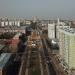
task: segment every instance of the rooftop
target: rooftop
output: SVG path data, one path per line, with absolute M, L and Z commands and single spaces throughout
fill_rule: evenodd
M 5 66 L 9 59 L 11 55 L 11 53 L 2 53 L 0 56 L 0 69 L 1 69 Z
M 60 28 L 59 31 L 64 32 L 62 33 L 73 35 L 71 34 L 75 35 L 75 28 Z

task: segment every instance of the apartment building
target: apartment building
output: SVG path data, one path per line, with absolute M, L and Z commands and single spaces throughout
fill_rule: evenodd
M 59 36 L 60 34 L 59 42 L 59 46 L 60 48 L 59 53 L 62 57 L 64 60 L 64 62 L 68 64 L 70 70 L 71 69 L 75 69 L 75 29 L 73 28 L 68 29 L 70 28 L 65 28 L 63 29 L 59 29 L 59 34 L 60 32 Z
M 51 24 L 48 24 L 48 38 L 52 39 L 55 38 L 55 23 Z
M 59 29 L 59 53 L 62 59 L 64 59 L 63 55 L 64 57 L 64 36 L 65 36 L 62 30 Z
M 54 39 L 55 38 L 59 40 L 59 36 L 60 38 L 59 33 L 59 29 L 61 28 L 65 29 L 63 28 L 70 28 L 70 26 L 68 25 L 60 25 L 62 24 L 58 25 L 54 23 L 50 24 L 48 24 L 48 38 L 50 39 Z
M 71 27 L 64 22 L 62 22 L 58 19 L 57 23 L 53 22 L 54 23 L 49 23 L 48 26 L 48 38 L 51 39 L 55 38 L 59 40 L 59 29 L 61 28 L 65 29 L 63 28 L 69 28 Z
M 0 27 L 11 26 L 20 26 L 20 21 L 18 20 L 1 20 L 0 23 Z

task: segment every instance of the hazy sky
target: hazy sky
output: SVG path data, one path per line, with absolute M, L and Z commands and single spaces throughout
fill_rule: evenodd
M 75 18 L 75 0 L 0 0 L 0 16 L 11 16 L 9 17 L 13 16 L 18 17 L 18 15 L 21 19 L 22 17 L 25 18 L 31 18 L 32 16 L 36 16 L 44 18 L 55 18 L 59 17 L 64 18 Z

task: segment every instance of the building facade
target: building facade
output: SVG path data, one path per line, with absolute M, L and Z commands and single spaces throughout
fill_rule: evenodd
M 64 62 L 68 64 L 69 69 L 75 69 L 75 29 L 61 29 L 59 30 L 60 34 L 59 46 L 60 48 L 59 53 L 62 57 L 64 60 Z
M 1 21 L 0 22 L 0 27 L 13 26 L 18 26 L 19 28 L 20 24 L 20 21 L 18 20 L 3 20 Z
M 64 36 L 65 36 L 62 30 L 59 29 L 59 53 L 62 59 L 65 57 L 63 57 L 64 55 Z
M 52 24 L 48 24 L 48 38 L 50 39 L 54 39 L 55 37 L 55 24 L 54 23 Z
M 62 22 L 58 19 L 57 23 L 53 22 L 54 23 L 49 23 L 48 26 L 48 36 L 50 39 L 54 39 L 55 38 L 59 40 L 59 36 L 60 38 L 59 33 L 59 29 L 61 28 L 65 29 L 63 28 L 69 28 L 71 27 L 64 22 Z

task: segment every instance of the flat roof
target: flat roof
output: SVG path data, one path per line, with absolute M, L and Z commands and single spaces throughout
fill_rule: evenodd
M 71 35 L 75 35 L 75 28 L 61 28 L 58 30 L 66 34 Z

